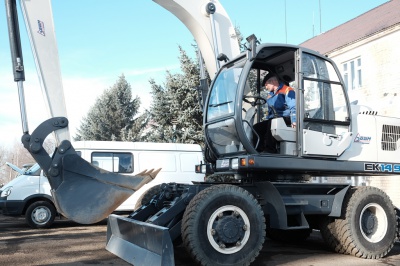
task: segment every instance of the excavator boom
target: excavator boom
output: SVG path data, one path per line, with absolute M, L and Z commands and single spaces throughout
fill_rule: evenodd
M 17 5 L 16 0 L 5 0 L 6 4 L 11 53 L 13 65 L 14 78 L 18 85 L 23 132 L 22 141 L 24 147 L 28 150 L 44 171 L 52 188 L 52 192 L 58 211 L 66 217 L 77 222 L 86 224 L 100 221 L 106 217 L 135 191 L 148 182 L 155 178 L 160 169 L 141 172 L 132 178 L 105 171 L 88 163 L 78 156 L 71 144 L 61 73 L 52 9 L 50 0 L 19 0 L 28 34 L 44 98 L 48 108 L 50 118 L 37 127 L 31 134 L 29 133 L 24 94 L 23 82 L 25 78 L 20 37 L 19 33 Z M 239 54 L 239 44 L 233 27 L 225 11 L 218 1 L 211 1 L 153 0 L 157 3 L 171 12 L 185 24 L 194 36 L 204 57 L 205 64 L 212 79 L 219 67 L 217 57 L 219 52 L 224 51 L 228 57 L 233 57 Z M 49 134 L 54 134 L 58 146 L 52 155 L 48 154 L 43 147 L 43 143 Z
M 211 79 L 213 79 L 220 66 L 217 58 L 220 53 L 224 54 L 229 58 L 233 58 L 240 54 L 239 43 L 235 30 L 229 17 L 222 5 L 217 1 L 202 0 L 200 1 L 174 0 L 152 0 L 176 16 L 190 31 L 194 37 L 204 59 L 206 67 Z
M 28 35 L 30 41 L 38 76 L 41 86 L 42 92 L 48 111 L 50 117 L 68 117 L 67 112 L 61 75 L 61 69 L 59 59 L 51 4 L 51 0 L 38 0 L 32 1 L 20 0 L 20 4 L 22 11 Z M 71 140 L 68 126 L 54 132 L 57 143 L 60 144 L 62 140 Z

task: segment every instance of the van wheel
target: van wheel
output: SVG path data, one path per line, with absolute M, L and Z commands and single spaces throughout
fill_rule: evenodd
M 340 219 L 337 219 L 335 227 L 342 249 L 339 253 L 351 254 L 357 257 L 372 259 L 376 259 L 381 258 L 387 254 L 392 248 L 397 237 L 397 225 L 395 209 L 387 195 L 382 191 L 374 187 L 360 187 L 349 190 L 344 202 L 344 213 Z
M 32 203 L 27 209 L 25 214 L 25 218 L 29 226 L 33 228 L 46 228 L 50 227 L 53 223 L 56 215 L 56 210 L 53 204 L 50 203 L 46 201 L 39 201 Z
M 185 246 L 193 258 L 201 265 L 219 266 L 226 265 L 249 265 L 258 255 L 265 239 L 265 220 L 263 212 L 258 202 L 249 192 L 242 188 L 231 185 L 224 184 L 209 187 L 203 190 L 194 197 L 190 202 L 184 213 L 182 221 L 182 237 Z

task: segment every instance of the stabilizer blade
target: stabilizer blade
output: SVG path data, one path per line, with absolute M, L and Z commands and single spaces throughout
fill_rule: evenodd
M 169 233 L 168 228 L 151 224 L 115 215 L 110 215 L 108 219 L 107 238 L 106 249 L 126 261 L 134 265 L 175 265 L 174 260 L 174 251 L 172 242 Z

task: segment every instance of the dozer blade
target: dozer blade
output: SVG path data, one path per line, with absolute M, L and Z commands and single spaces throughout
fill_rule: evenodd
M 53 131 L 67 127 L 68 123 L 67 119 L 63 117 L 58 117 L 49 119 L 39 125 L 31 135 L 25 133 L 22 138 L 22 142 L 24 146 L 44 171 L 52 188 L 51 192 L 53 197 L 58 211 L 67 218 L 76 222 L 84 224 L 88 224 L 95 223 L 104 219 L 111 213 L 124 201 L 143 185 L 153 180 L 161 169 L 155 170 L 144 171 L 134 176 L 130 176 L 115 174 L 94 166 L 80 157 L 76 152 L 68 140 L 63 140 L 51 157 L 43 147 L 43 140 Z
M 106 249 L 129 263 L 137 266 L 142 265 L 175 265 L 174 260 L 174 251 L 168 228 L 151 224 L 111 214 L 108 219 L 107 238 Z

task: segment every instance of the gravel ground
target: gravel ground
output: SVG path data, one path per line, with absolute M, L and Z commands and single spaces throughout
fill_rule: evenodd
M 81 225 L 62 219 L 55 222 L 52 228 L 39 230 L 30 228 L 25 222 L 24 218 L 7 217 L 0 215 L 0 265 L 17 265 L 21 266 L 44 265 L 130 265 L 106 250 L 105 247 L 107 224 L 106 220 L 95 225 Z M 388 256 L 380 260 L 367 260 L 356 258 L 352 256 L 342 255 L 328 251 L 318 232 L 313 232 L 310 238 L 303 243 L 294 245 L 280 243 L 267 239 L 259 256 L 252 265 L 261 266 L 265 265 L 272 266 L 278 265 L 295 266 L 358 265 L 362 266 L 375 265 L 400 265 L 400 244 L 396 243 L 393 249 Z M 177 266 L 192 266 L 194 263 L 183 247 L 179 246 L 175 250 L 175 261 Z

